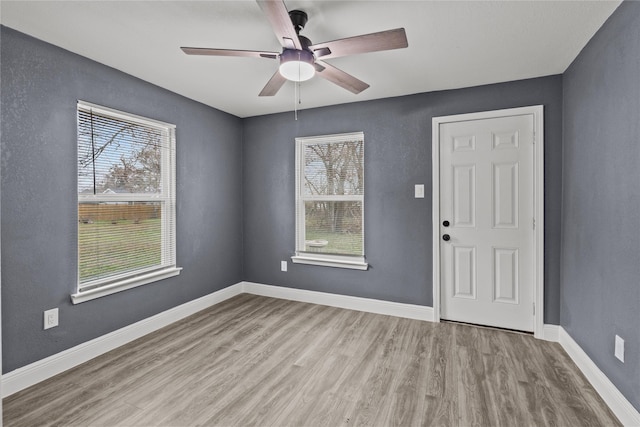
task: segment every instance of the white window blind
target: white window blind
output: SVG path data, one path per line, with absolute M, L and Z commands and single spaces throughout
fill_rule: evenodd
M 90 295 L 100 296 L 177 274 L 175 238 L 175 126 L 79 101 L 77 106 L 78 180 L 78 291 L 73 297 L 79 303 Z
M 292 261 L 297 262 L 350 268 L 367 269 L 364 257 L 364 137 L 362 132 L 346 134 L 303 138 L 296 138 L 296 255 Z

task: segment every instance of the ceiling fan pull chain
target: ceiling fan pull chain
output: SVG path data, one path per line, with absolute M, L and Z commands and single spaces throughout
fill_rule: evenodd
M 295 121 L 299 120 L 298 119 L 297 111 L 298 105 L 300 102 L 299 94 L 300 86 L 300 82 L 295 80 L 294 85 L 294 111 Z M 301 72 L 300 57 L 300 52 L 298 52 L 298 75 L 299 77 Z
M 299 82 L 294 82 L 294 117 L 296 121 L 298 120 L 297 111 L 297 94 Z

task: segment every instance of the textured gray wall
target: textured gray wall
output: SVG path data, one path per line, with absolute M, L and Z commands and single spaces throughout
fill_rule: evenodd
M 560 75 L 542 78 L 335 106 L 301 111 L 296 122 L 292 112 L 244 119 L 243 167 L 244 209 L 244 280 L 275 285 L 422 305 L 432 306 L 431 261 L 431 121 L 434 116 L 543 104 L 545 108 L 545 184 L 546 193 L 545 304 L 545 322 L 555 324 L 559 322 L 559 305 L 561 192 L 562 84 Z M 363 130 L 365 137 L 365 253 L 371 268 L 366 272 L 296 264 L 290 264 L 288 272 L 280 272 L 280 260 L 289 260 L 294 251 L 294 137 L 340 133 Z M 413 199 L 414 184 L 425 184 L 427 194 L 424 199 Z
M 640 409 L 640 3 L 625 1 L 615 12 L 583 50 L 563 76 L 564 104 L 564 150 L 563 181 L 564 185 L 561 299 L 561 324 L 635 407 Z M 614 337 L 616 333 L 626 340 L 626 360 L 624 364 L 614 358 Z
M 187 99 L 87 59 L 3 27 L 1 31 L 1 150 L 2 304 L 3 372 L 7 372 L 242 280 L 241 246 L 242 224 L 241 217 L 242 123 L 240 119 Z M 74 306 L 70 302 L 70 293 L 74 292 L 77 274 L 76 223 L 76 103 L 78 99 L 177 124 L 177 259 L 184 272 L 179 276 Z M 42 327 L 44 309 L 60 307 L 60 326 L 46 331 Z

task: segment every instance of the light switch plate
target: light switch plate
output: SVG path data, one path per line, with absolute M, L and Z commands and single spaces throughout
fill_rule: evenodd
M 287 261 L 281 261 L 281 271 L 283 272 L 287 272 Z
M 617 335 L 615 337 L 615 348 L 614 353 L 615 357 L 619 359 L 620 361 L 624 363 L 624 339 Z
M 424 188 L 424 184 L 416 184 L 415 187 L 415 198 L 423 198 L 425 197 Z

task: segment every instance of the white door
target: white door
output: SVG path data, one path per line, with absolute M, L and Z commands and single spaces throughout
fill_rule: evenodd
M 526 114 L 504 117 L 444 123 L 440 124 L 440 200 L 441 318 L 446 319 L 533 332 L 534 273 L 533 148 L 534 114 Z

